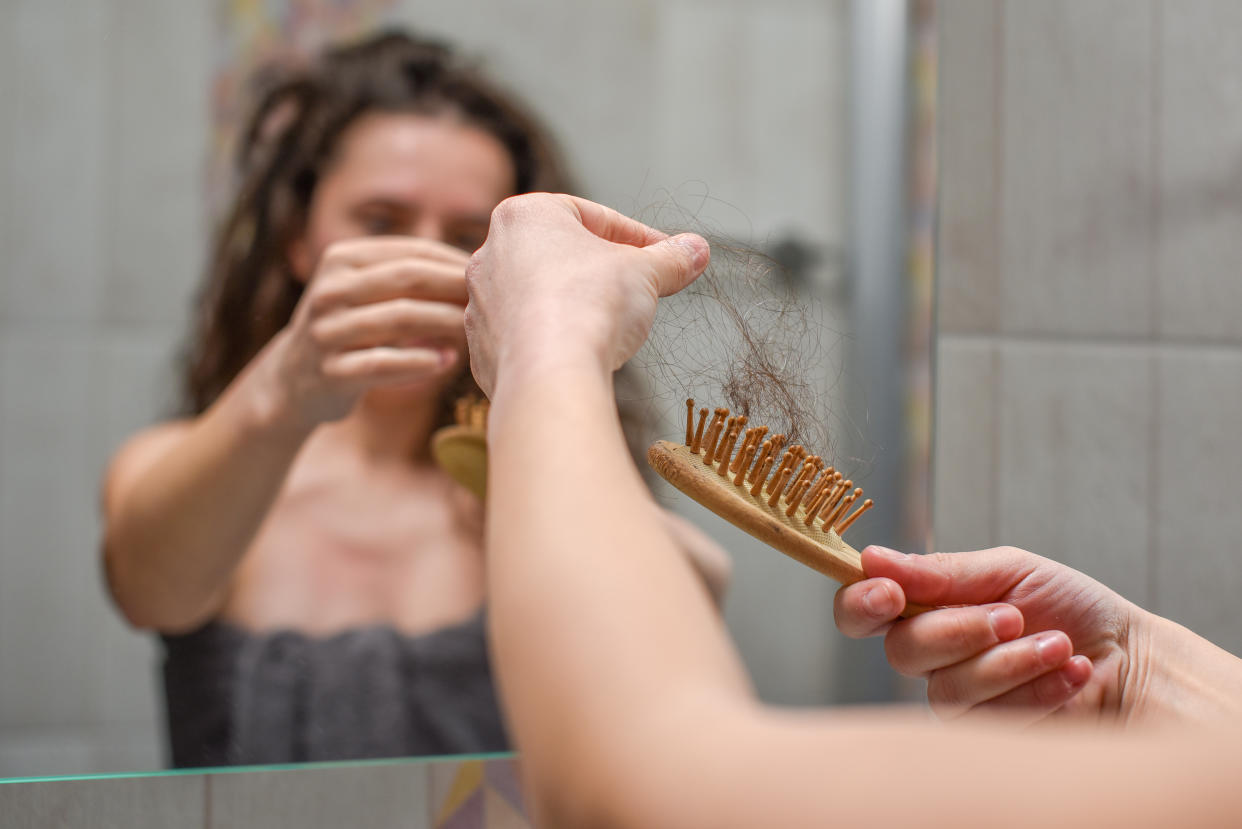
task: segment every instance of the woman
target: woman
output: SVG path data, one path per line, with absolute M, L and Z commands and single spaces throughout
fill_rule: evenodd
M 1013 612 L 1038 620 L 1059 619 L 1102 656 L 1098 682 L 1064 651 L 1049 655 L 1044 670 L 1063 671 L 1100 713 L 1113 705 L 1180 728 L 1122 734 L 1082 727 L 1018 734 L 980 726 L 947 729 L 918 716 L 889 713 L 780 711 L 760 706 L 719 621 L 703 598 L 631 462 L 613 415 L 611 373 L 635 352 L 648 333 L 659 297 L 681 290 L 705 267 L 710 253 L 697 235 L 670 238 L 598 205 L 568 196 L 534 194 L 507 200 L 494 211 L 488 240 L 470 262 L 466 324 L 474 375 L 490 398 L 491 490 L 486 510 L 490 615 L 501 692 L 522 758 L 538 826 L 715 827 L 866 825 L 1235 825 L 1241 810 L 1242 662 L 1164 620 L 1132 613 L 1119 597 L 1068 568 L 1013 550 L 913 562 L 869 548 L 863 566 L 875 576 L 841 593 L 840 616 L 860 634 L 893 621 L 905 601 L 1001 603 L 1000 636 L 1038 652 L 1040 641 L 1015 639 Z M 893 626 L 905 644 L 920 642 L 944 658 L 923 665 L 958 665 L 1006 646 L 972 631 L 994 606 L 937 610 Z M 956 675 L 965 702 L 1025 688 L 1024 660 L 1002 658 L 999 665 Z
M 240 190 L 215 247 L 187 378 L 189 416 L 139 433 L 116 454 L 105 479 L 105 566 L 115 602 L 133 625 L 163 633 L 169 729 L 175 765 L 278 762 L 503 750 L 508 742 L 492 689 L 481 612 L 485 597 L 480 504 L 430 463 L 428 441 L 460 394 L 475 388 L 465 368 L 464 273 L 469 253 L 485 240 L 491 209 L 509 194 L 568 186 L 563 170 L 544 132 L 519 108 L 438 44 L 389 33 L 332 53 L 275 84 L 260 101 L 243 134 Z M 713 585 L 721 583 L 723 566 L 709 549 Z

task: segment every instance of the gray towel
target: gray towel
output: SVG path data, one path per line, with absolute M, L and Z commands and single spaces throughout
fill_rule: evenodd
M 492 684 L 482 614 L 464 623 L 410 638 L 388 627 L 360 628 L 328 637 L 313 637 L 293 631 L 254 633 L 216 622 L 185 636 L 165 636 L 164 678 L 173 766 L 257 764 L 505 751 L 509 744 Z

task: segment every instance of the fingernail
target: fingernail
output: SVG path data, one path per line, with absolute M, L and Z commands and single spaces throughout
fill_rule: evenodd
M 704 267 L 707 263 L 710 249 L 703 238 L 693 233 L 684 233 L 670 238 L 668 242 L 684 249 L 691 258 L 693 267 L 697 269 Z
M 878 618 L 888 614 L 890 598 L 888 589 L 886 585 L 878 585 L 869 589 L 863 594 L 862 601 L 865 610 L 870 616 Z
M 1079 687 L 1086 684 L 1092 675 L 1093 667 L 1089 659 L 1082 655 L 1075 655 L 1070 658 L 1062 669 L 1063 678 L 1072 687 Z
M 1022 633 L 1023 620 L 1019 611 L 1011 605 L 1002 604 L 993 607 L 988 610 L 989 623 L 994 634 L 1000 641 L 1007 641 L 1015 638 Z
M 450 348 L 444 348 L 439 350 L 439 363 L 441 368 L 445 368 L 449 367 L 456 362 L 457 356 L 457 350 Z
M 1037 656 L 1042 663 L 1050 663 L 1054 658 L 1054 651 L 1059 650 L 1061 642 L 1061 635 L 1054 631 L 1037 634 L 1036 651 Z
M 905 561 L 910 558 L 908 555 L 892 549 L 876 545 L 870 545 L 868 549 L 881 558 L 891 561 Z

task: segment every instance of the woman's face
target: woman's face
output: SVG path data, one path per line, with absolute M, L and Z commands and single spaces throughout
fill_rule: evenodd
M 448 116 L 432 116 L 402 113 L 370 113 L 359 118 L 343 133 L 335 157 L 320 180 L 313 197 L 305 235 L 289 251 L 297 277 L 307 282 L 324 250 L 335 241 L 365 236 L 401 235 L 432 239 L 472 252 L 485 240 L 491 210 L 514 190 L 515 170 L 507 150 L 493 135 Z

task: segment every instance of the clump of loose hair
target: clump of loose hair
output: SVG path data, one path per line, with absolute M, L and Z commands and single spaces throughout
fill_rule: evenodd
M 708 269 L 684 291 L 661 301 L 649 340 L 634 360 L 652 377 L 654 408 L 665 422 L 676 423 L 683 417 L 685 398 L 694 398 L 702 407 L 727 406 L 733 413 L 746 415 L 752 424 L 763 424 L 818 452 L 835 453 L 837 446 L 827 424 L 831 417 L 823 396 L 833 380 L 821 371 L 841 338 L 820 316 L 820 305 L 809 302 L 782 265 L 769 256 L 722 233 L 713 232 L 701 218 L 673 200 L 643 210 L 643 219 L 670 233 L 695 231 L 708 240 L 713 255 Z

